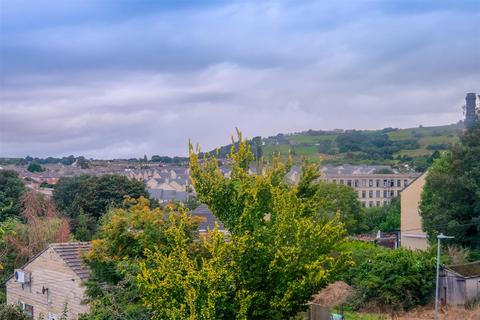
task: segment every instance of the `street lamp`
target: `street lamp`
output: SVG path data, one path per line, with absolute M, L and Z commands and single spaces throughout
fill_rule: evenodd
M 436 275 L 436 279 L 435 300 L 435 311 L 434 320 L 438 320 L 438 305 L 439 285 L 439 277 L 440 257 L 440 252 L 441 240 L 444 239 L 451 239 L 455 237 L 451 236 L 446 236 L 442 234 L 444 233 L 440 233 L 437 237 L 437 254 Z

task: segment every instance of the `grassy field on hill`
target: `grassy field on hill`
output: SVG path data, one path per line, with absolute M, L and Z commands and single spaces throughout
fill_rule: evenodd
M 268 160 L 275 154 L 279 154 L 285 158 L 291 155 L 296 162 L 304 158 L 314 162 L 322 161 L 326 164 L 383 164 L 396 165 L 407 164 L 421 171 L 443 150 L 447 149 L 458 141 L 458 134 L 462 129 L 462 123 L 442 126 L 409 128 L 407 129 L 387 128 L 379 130 L 340 130 L 328 131 L 312 130 L 290 134 L 280 134 L 265 138 L 255 137 L 250 143 L 257 153 L 259 149 L 264 158 Z M 230 146 L 225 146 L 219 149 L 219 158 L 224 157 L 230 151 Z M 261 140 L 261 148 L 257 142 Z
M 384 129 L 380 130 L 331 132 L 308 131 L 289 135 L 281 135 L 279 140 L 274 137 L 267 138 L 262 149 L 264 157 L 269 158 L 275 153 L 279 153 L 287 157 L 290 152 L 296 160 L 303 157 L 313 161 L 319 161 L 321 157 L 325 163 L 377 163 L 396 164 L 407 161 L 411 161 L 419 157 L 429 157 L 436 151 L 444 150 L 458 141 L 458 133 L 462 126 L 455 124 L 443 126 L 400 129 Z

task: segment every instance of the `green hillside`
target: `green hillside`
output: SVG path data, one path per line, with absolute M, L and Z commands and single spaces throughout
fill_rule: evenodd
M 260 152 L 267 161 L 274 154 L 279 154 L 283 157 L 287 157 L 290 153 L 295 161 L 299 161 L 304 158 L 314 161 L 321 161 L 328 164 L 340 164 L 344 163 L 357 164 L 386 164 L 393 165 L 408 164 L 421 171 L 442 151 L 458 141 L 458 134 L 462 127 L 462 123 L 443 126 L 410 128 L 406 129 L 388 128 L 377 130 L 338 130 L 330 131 L 312 130 L 290 134 L 281 134 L 264 138 L 256 137 L 250 142 L 256 152 Z M 221 159 L 229 152 L 231 145 L 222 147 L 218 151 L 218 155 Z

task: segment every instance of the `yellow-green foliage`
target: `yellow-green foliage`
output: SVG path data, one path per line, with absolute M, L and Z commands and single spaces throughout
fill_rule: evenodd
M 192 220 L 187 218 L 184 213 L 171 213 L 168 220 L 168 214 L 158 209 L 151 209 L 148 199 L 141 197 L 137 199 L 127 198 L 124 203 L 124 208 L 112 209 L 102 218 L 97 236 L 98 238 L 92 241 L 92 250 L 86 255 L 85 259 L 92 271 L 90 279 L 87 283 L 87 290 L 91 309 L 90 314 L 82 316 L 81 320 L 87 320 L 100 319 L 104 320 L 123 319 L 151 319 L 150 315 L 143 305 L 143 299 L 144 293 L 138 289 L 136 279 L 140 271 L 140 264 L 146 260 L 146 252 L 156 251 L 168 254 L 174 246 L 171 233 L 172 228 L 180 228 L 185 241 L 191 244 L 189 252 L 197 254 L 196 244 L 193 240 L 196 227 Z
M 218 231 L 201 241 L 204 253 L 201 257 L 191 254 L 184 234 L 174 224 L 167 233 L 172 237 L 173 248 L 170 252 L 147 251 L 147 262 L 142 264 L 142 271 L 137 280 L 144 295 L 144 302 L 157 319 L 287 319 L 303 309 L 312 295 L 335 278 L 337 270 L 350 263 L 349 258 L 340 251 L 339 247 L 344 241 L 345 229 L 336 216 L 326 222 L 319 213 L 317 204 L 313 200 L 316 188 L 311 170 L 303 170 L 310 174 L 302 179 L 301 187 L 289 186 L 284 178 L 291 165 L 277 159 L 259 175 L 248 173 L 253 156 L 247 144 L 238 132 L 238 142 L 231 152 L 232 172 L 229 178 L 224 177 L 217 166 L 216 158 L 199 161 L 197 152 L 190 151 L 192 181 L 201 202 L 206 203 L 231 232 L 228 243 Z
M 234 285 L 232 261 L 226 258 L 230 255 L 228 245 L 224 240 L 223 235 L 216 231 L 207 238 L 202 240 L 202 245 L 205 257 L 192 255 L 190 248 L 191 244 L 182 226 L 187 220 L 181 219 L 176 223 L 172 223 L 166 232 L 169 241 L 172 245 L 171 251 L 167 253 L 157 250 L 146 250 L 147 261 L 140 263 L 141 272 L 136 278 L 143 295 L 143 300 L 148 309 L 153 310 L 152 319 L 232 319 L 232 307 L 229 303 L 229 293 Z

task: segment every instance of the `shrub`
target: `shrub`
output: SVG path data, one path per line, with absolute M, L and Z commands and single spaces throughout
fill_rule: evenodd
M 16 306 L 9 304 L 1 304 L 0 307 L 0 320 L 27 320 L 27 318 L 20 309 Z
M 464 247 L 456 245 L 448 245 L 446 251 L 448 264 L 454 265 L 467 263 L 470 261 L 471 251 L 468 247 Z
M 429 252 L 413 251 L 405 249 L 383 250 L 360 265 L 353 280 L 354 285 L 358 291 L 358 298 L 361 306 L 370 306 L 375 307 L 383 311 L 399 311 L 408 310 L 416 306 L 425 304 L 431 296 L 435 278 L 435 259 Z
M 10 217 L 19 217 L 21 210 L 20 200 L 21 196 L 25 191 L 23 180 L 19 177 L 17 173 L 11 170 L 0 170 L 0 222 L 6 220 Z
M 361 224 L 357 227 L 360 228 L 362 232 L 375 232 L 378 230 L 385 232 L 393 232 L 400 228 L 400 200 L 398 196 L 392 199 L 391 203 L 384 207 L 380 207 L 364 208 L 361 214 Z
M 373 257 L 380 253 L 389 249 L 382 247 L 370 242 L 355 240 L 343 243 L 339 250 L 350 254 L 353 261 L 353 266 L 348 266 L 344 271 L 339 274 L 339 279 L 351 285 L 359 269 L 364 263 L 369 261 Z
M 38 172 L 42 172 L 46 170 L 40 165 L 37 163 L 33 162 L 28 165 L 27 170 L 33 173 Z

